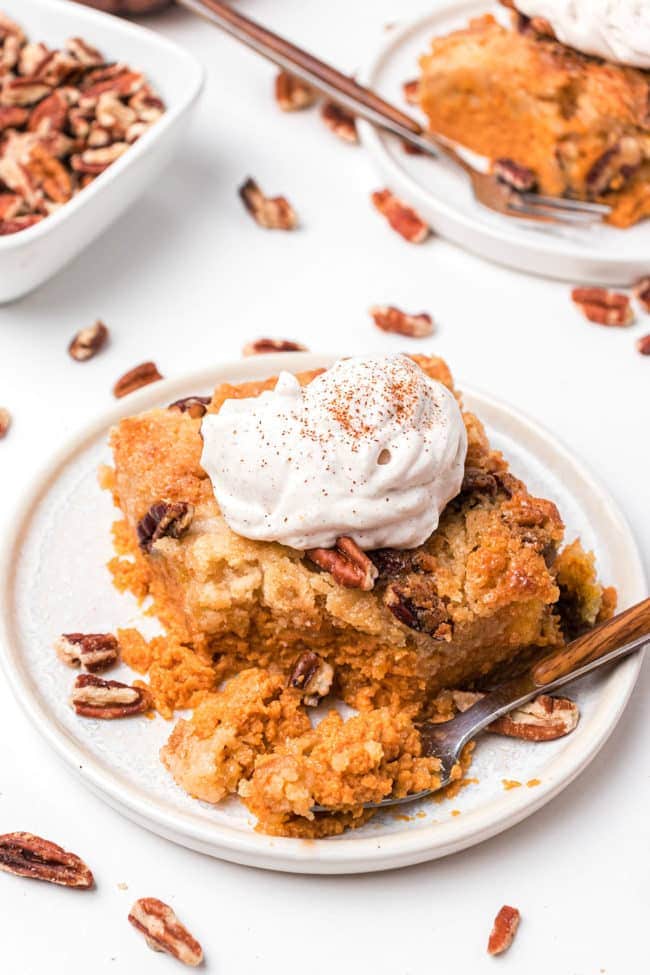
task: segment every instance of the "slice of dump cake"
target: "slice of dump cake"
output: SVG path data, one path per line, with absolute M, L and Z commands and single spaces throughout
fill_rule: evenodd
M 650 214 L 650 73 L 636 68 L 610 63 L 567 47 L 545 32 L 544 22 L 514 13 L 514 29 L 508 29 L 490 15 L 475 19 L 465 28 L 433 39 L 430 53 L 421 58 L 420 103 L 432 130 L 496 162 L 507 159 L 534 172 L 538 190 L 546 194 L 598 201 L 611 205 L 610 223 L 625 228 Z
M 562 551 L 563 525 L 555 504 L 530 494 L 499 452 L 491 449 L 479 418 L 463 410 L 446 364 L 438 358 L 397 356 L 374 360 L 346 360 L 332 369 L 269 381 L 219 386 L 208 403 L 198 397 L 122 420 L 110 435 L 116 468 L 105 479 L 125 517 L 114 530 L 118 554 L 111 564 L 117 586 L 148 596 L 173 645 L 174 681 L 182 684 L 186 658 L 198 661 L 187 673 L 191 694 L 178 700 L 196 707 L 192 720 L 179 722 L 162 756 L 177 782 L 194 796 L 213 802 L 238 791 L 270 832 L 321 835 L 364 821 L 358 803 L 395 792 L 416 791 L 435 779 L 437 763 L 421 758 L 413 720 L 430 713 L 441 689 L 469 686 L 524 650 L 541 652 L 612 613 L 616 596 L 597 582 L 593 559 L 577 542 Z M 162 649 L 122 651 L 127 662 L 150 674 L 156 699 L 168 715 L 174 696 L 160 676 Z M 305 711 L 330 690 L 362 714 L 346 723 L 331 715 L 314 732 Z M 336 806 L 340 816 L 309 828 L 309 809 L 314 802 Z M 294 670 L 297 657 L 321 661 L 319 676 Z M 312 429 L 314 399 L 330 413 Z M 255 539 L 233 530 L 216 498 L 225 496 L 227 517 Z M 366 389 L 357 381 L 369 361 L 374 371 Z M 265 408 L 283 420 L 272 432 Z M 337 423 L 353 438 L 344 450 Z M 302 511 L 292 510 L 300 497 L 310 499 Z M 278 543 L 288 535 L 305 547 Z M 389 546 L 394 531 L 405 547 Z M 378 497 L 389 512 L 382 522 Z M 232 465 L 242 463 L 240 482 Z M 330 396 L 333 380 L 341 396 Z M 220 681 L 234 676 L 222 692 Z M 319 503 L 321 485 L 329 492 Z

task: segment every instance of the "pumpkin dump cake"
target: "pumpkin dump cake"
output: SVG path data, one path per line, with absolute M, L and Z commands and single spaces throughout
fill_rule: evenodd
M 291 835 L 330 835 L 369 818 L 360 803 L 435 786 L 438 760 L 422 756 L 417 721 L 437 714 L 442 690 L 472 686 L 518 654 L 553 647 L 612 613 L 616 596 L 597 582 L 593 557 L 575 541 L 563 550 L 563 523 L 553 502 L 531 496 L 500 453 L 491 449 L 479 419 L 464 410 L 446 364 L 436 357 L 391 357 L 343 360 L 330 369 L 217 388 L 211 398 L 195 397 L 122 420 L 110 434 L 115 468 L 103 477 L 123 515 L 113 531 L 118 555 L 110 562 L 116 585 L 150 601 L 167 634 L 148 644 L 133 631 L 120 631 L 123 660 L 148 676 L 155 706 L 168 717 L 176 707 L 194 707 L 193 716 L 178 722 L 161 754 L 178 785 L 208 803 L 238 792 L 266 831 Z M 360 712 L 345 722 L 335 711 L 312 729 L 308 709 L 331 694 Z M 314 816 L 315 803 L 335 811 Z
M 504 161 L 530 170 L 538 190 L 546 194 L 607 203 L 613 208 L 608 220 L 619 228 L 628 227 L 650 214 L 650 72 L 626 65 L 615 64 L 570 48 L 557 41 L 547 20 L 537 17 L 529 18 L 515 11 L 513 29 L 508 29 L 489 14 L 471 21 L 467 28 L 433 39 L 430 53 L 421 58 L 420 104 L 432 130 L 496 162 Z M 525 10 L 569 7 L 557 0 L 554 4 L 525 1 Z M 587 20 L 586 15 L 568 34 L 573 38 Z

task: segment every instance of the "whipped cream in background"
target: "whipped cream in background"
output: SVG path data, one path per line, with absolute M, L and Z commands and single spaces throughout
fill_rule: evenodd
M 334 546 L 337 536 L 348 535 L 364 550 L 382 547 L 412 548 L 422 544 L 437 527 L 442 508 L 461 490 L 467 446 L 466 432 L 459 407 L 452 393 L 443 385 L 430 379 L 405 355 L 341 360 L 303 389 L 291 373 L 282 372 L 274 389 L 254 398 L 225 401 L 218 414 L 206 414 L 202 424 L 203 448 L 202 465 L 212 481 L 215 497 L 230 528 L 243 537 L 277 542 L 299 549 Z
M 550 22 L 558 39 L 563 43 L 585 53 L 623 64 L 650 70 L 650 0 L 517 0 L 516 5 L 522 14 L 544 18 Z

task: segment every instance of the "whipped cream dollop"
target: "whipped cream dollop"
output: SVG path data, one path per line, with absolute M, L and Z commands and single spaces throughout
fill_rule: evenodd
M 340 361 L 303 388 L 291 373 L 281 372 L 275 388 L 255 398 L 225 401 L 217 414 L 206 414 L 202 424 L 203 447 L 202 466 L 210 477 L 217 502 L 230 529 L 246 538 L 279 542 L 297 549 L 332 547 L 339 536 L 350 536 L 364 550 L 383 547 L 412 548 L 422 544 L 438 526 L 440 512 L 461 489 L 467 445 L 466 431 L 456 398 L 443 384 L 429 379 L 414 362 L 402 354 L 375 358 L 353 358 Z
M 650 69 L 650 0 L 517 0 L 517 8 L 525 15 L 545 18 L 553 28 L 559 41 L 584 53 L 597 56 L 626 65 Z

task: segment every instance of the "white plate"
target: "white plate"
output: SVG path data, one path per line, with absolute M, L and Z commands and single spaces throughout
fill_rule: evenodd
M 647 272 L 650 252 L 650 220 L 623 231 L 603 225 L 587 230 L 537 230 L 493 213 L 476 203 L 464 174 L 444 163 L 425 157 L 405 154 L 398 140 L 362 121 L 360 127 L 361 138 L 389 188 L 415 206 L 438 233 L 464 248 L 489 260 L 529 272 L 577 282 L 629 285 Z M 470 18 L 490 12 L 507 22 L 507 11 L 489 0 L 429 0 L 431 12 L 417 21 L 391 30 L 363 73 L 362 80 L 396 105 L 404 107 L 402 83 L 419 75 L 418 57 L 429 51 L 431 39 L 466 25 Z
M 312 841 L 273 838 L 253 832 L 247 811 L 235 799 L 215 807 L 192 800 L 174 785 L 156 755 L 172 726 L 163 719 L 99 722 L 76 718 L 67 701 L 74 673 L 57 661 L 51 642 L 61 631 L 106 630 L 133 624 L 150 631 L 152 620 L 142 615 L 133 598 L 116 593 L 104 564 L 112 556 L 109 529 L 115 513 L 108 495 L 97 487 L 97 463 L 109 460 L 107 429 L 123 416 L 194 393 L 207 393 L 217 382 L 266 377 L 282 368 L 299 369 L 331 364 L 333 358 L 306 354 L 258 357 L 210 369 L 184 379 L 157 383 L 120 402 L 90 425 L 84 433 L 65 446 L 40 477 L 16 517 L 14 538 L 5 541 L 0 618 L 5 628 L 0 654 L 9 682 L 26 713 L 74 773 L 117 810 L 146 827 L 177 842 L 220 858 L 271 869 L 317 873 L 369 872 L 434 859 L 475 844 L 528 816 L 564 788 L 594 756 L 617 722 L 635 682 L 640 662 L 637 657 L 623 662 L 613 671 L 584 680 L 575 690 L 583 714 L 577 731 L 563 740 L 538 746 L 486 735 L 479 743 L 472 773 L 480 779 L 452 800 L 423 803 L 379 816 L 364 827 L 336 839 Z M 609 496 L 551 435 L 509 407 L 481 393 L 465 391 L 466 404 L 483 418 L 494 445 L 504 450 L 515 472 L 525 477 L 531 488 L 559 502 L 570 539 L 577 533 L 597 552 L 600 572 L 619 587 L 621 607 L 637 601 L 647 593 L 641 563 L 631 532 Z M 539 779 L 540 786 L 503 791 L 502 779 Z M 124 666 L 123 678 L 133 676 Z
M 142 71 L 166 103 L 166 113 L 129 150 L 88 186 L 51 216 L 32 227 L 16 234 L 0 237 L 0 304 L 24 295 L 44 282 L 80 253 L 134 202 L 137 196 L 153 184 L 178 147 L 203 84 L 203 68 L 189 53 L 160 35 L 122 19 L 90 9 L 70 0 L 2 0 L 2 11 L 21 25 L 30 40 L 44 42 L 51 46 L 62 46 L 68 37 L 80 36 L 96 47 L 109 59 L 124 61 L 135 69 Z

